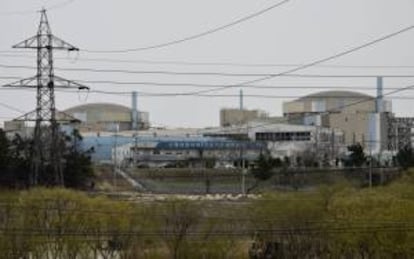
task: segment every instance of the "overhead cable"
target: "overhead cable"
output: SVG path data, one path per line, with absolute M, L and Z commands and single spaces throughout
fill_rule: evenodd
M 192 92 L 195 94 L 200 94 L 209 92 L 213 92 L 223 90 L 229 88 L 239 87 L 241 85 L 246 85 L 264 81 L 285 75 L 289 74 L 312 67 L 316 65 L 342 57 L 373 45 L 394 37 L 408 31 L 414 29 L 414 25 L 409 26 L 397 31 L 378 38 L 363 44 L 338 53 L 309 63 L 283 72 L 272 75 L 267 76 L 252 80 L 246 81 L 236 84 L 229 85 L 221 87 L 215 89 L 199 91 L 197 92 Z
M 251 14 L 224 25 L 196 34 L 179 39 L 175 40 L 148 46 L 135 48 L 131 48 L 115 50 L 98 50 L 82 49 L 82 51 L 93 53 L 120 53 L 135 52 L 149 50 L 154 49 L 158 49 L 182 43 L 200 38 L 229 28 L 252 19 L 257 17 L 270 11 L 287 3 L 292 0 L 284 0 Z
M 21 113 L 25 113 L 25 111 L 21 110 L 18 108 L 5 103 L 0 102 L 0 106 L 4 107 L 10 110 Z
M 27 10 L 19 11 L 12 11 L 0 12 L 0 16 L 5 16 L 24 15 L 35 14 L 40 11 L 39 10 L 40 8 L 38 9 Z M 59 2 L 61 3 L 56 3 L 56 4 L 45 7 L 44 9 L 49 10 L 54 10 L 59 9 L 65 7 L 75 1 L 76 0 L 66 0 L 64 1 Z
M 207 88 L 216 88 L 222 86 L 219 84 L 202 84 L 181 82 L 175 83 L 164 82 L 142 81 L 127 81 L 105 80 L 91 80 L 78 79 L 73 80 L 80 83 L 95 84 L 113 85 L 124 86 L 128 86 L 133 87 L 138 85 L 143 86 L 175 87 Z M 330 86 L 326 85 L 243 85 L 239 88 L 258 89 L 328 89 L 335 90 L 342 89 L 371 90 L 375 90 L 378 88 L 376 86 L 362 85 L 334 85 Z M 21 77 L 11 76 L 0 76 L 0 79 L 13 79 L 18 80 L 22 79 Z M 20 88 L 0 88 L 0 90 L 8 90 L 12 91 Z M 385 87 L 382 89 L 394 90 L 400 88 L 396 87 Z
M 346 74 L 286 74 L 258 73 L 240 73 L 218 72 L 211 72 L 207 71 L 199 72 L 184 72 L 178 71 L 156 70 L 138 70 L 116 69 L 109 69 L 87 68 L 88 67 L 80 68 L 74 68 L 56 67 L 55 70 L 64 71 L 80 72 L 103 73 L 113 73 L 136 74 L 156 74 L 176 76 L 210 76 L 233 77 L 256 77 L 261 76 L 265 77 L 269 76 L 294 77 L 317 78 L 375 78 L 380 76 L 386 78 L 414 78 L 414 74 Z M 37 69 L 33 66 L 19 65 L 10 65 L 0 64 L 0 68 L 15 69 Z
M 243 63 L 221 62 L 204 62 L 172 60 L 169 61 L 165 60 L 140 60 L 128 59 L 94 58 L 89 58 L 77 57 L 76 62 L 80 61 L 89 62 L 116 63 L 138 64 L 157 65 L 166 65 L 189 66 L 212 66 L 235 67 L 297 67 L 305 64 L 289 63 Z M 352 64 L 348 65 L 342 64 L 319 64 L 314 67 L 323 68 L 352 68 L 359 69 L 363 68 L 374 69 L 410 69 L 414 68 L 414 65 L 372 65 Z M 23 55 L 17 52 L 11 51 L 0 51 L 0 56 L 6 57 L 17 58 L 25 58 L 32 59 L 37 57 L 33 55 Z M 55 57 L 56 60 L 62 60 L 71 61 L 71 59 L 67 57 Z

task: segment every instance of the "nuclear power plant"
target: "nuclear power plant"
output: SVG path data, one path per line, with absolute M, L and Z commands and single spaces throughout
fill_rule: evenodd
M 393 114 L 391 101 L 382 99 L 381 82 L 379 78 L 378 97 L 350 91 L 329 91 L 319 92 L 283 103 L 283 117 L 270 117 L 265 111 L 245 109 L 242 105 L 238 108 L 223 108 L 220 112 L 220 127 L 214 127 L 195 129 L 183 128 L 169 129 L 151 128 L 149 112 L 139 111 L 137 107 L 137 94 L 132 92 L 131 107 L 110 103 L 91 103 L 68 108 L 64 112 L 79 120 L 79 124 L 72 126 L 79 129 L 84 136 L 85 148 L 95 148 L 94 161 L 113 162 L 115 156 L 117 163 L 125 163 L 139 160 L 141 164 L 157 166 L 204 157 L 215 158 L 218 162 L 232 164 L 242 158 L 248 161 L 253 161 L 266 149 L 275 159 L 288 157 L 294 160 L 311 152 L 316 154 L 316 159 L 332 165 L 345 154 L 348 146 L 359 144 L 368 152 L 390 162 L 393 154 L 405 147 L 412 145 L 414 119 L 410 118 L 398 118 Z M 10 132 L 19 132 L 26 135 L 30 131 L 19 122 L 5 122 L 5 128 Z M 258 144 L 254 146 L 246 145 L 246 141 Z M 239 150 L 243 147 L 245 154 L 241 155 Z

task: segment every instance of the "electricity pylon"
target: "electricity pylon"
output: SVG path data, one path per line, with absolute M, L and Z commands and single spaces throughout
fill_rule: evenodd
M 38 31 L 36 35 L 13 46 L 13 48 L 37 49 L 37 73 L 35 76 L 6 85 L 4 87 L 16 87 L 37 88 L 36 103 L 36 109 L 16 119 L 20 121 L 35 121 L 33 141 L 30 182 L 31 185 L 37 185 L 42 176 L 40 174 L 45 174 L 47 170 L 52 172 L 53 176 L 49 184 L 56 185 L 64 185 L 63 171 L 62 166 L 62 149 L 58 121 L 74 122 L 76 119 L 69 115 L 57 111 L 55 107 L 55 88 L 76 88 L 81 90 L 89 88 L 78 83 L 61 78 L 54 74 L 53 58 L 53 50 L 79 51 L 79 49 L 53 35 L 47 18 L 46 10 L 41 10 L 41 17 Z

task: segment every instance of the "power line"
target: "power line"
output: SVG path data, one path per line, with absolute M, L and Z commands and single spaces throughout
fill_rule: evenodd
M 324 58 L 318 60 L 283 72 L 269 76 L 267 76 L 252 80 L 248 81 L 242 82 L 238 84 L 229 85 L 214 89 L 195 92 L 193 93 L 197 94 L 218 91 L 229 88 L 237 87 L 241 85 L 246 85 L 259 82 L 265 81 L 270 79 L 302 70 L 319 64 L 339 58 L 346 55 L 350 54 L 378 43 L 394 37 L 405 32 L 412 30 L 414 27 L 414 25 L 411 25 L 395 32 L 386 35 L 376 39 L 364 44 L 349 49 L 338 53 L 328 57 Z
M 229 88 L 237 87 L 267 80 L 277 77 L 285 75 L 317 65 L 349 54 L 370 46 L 398 35 L 408 31 L 414 28 L 414 24 L 410 26 L 405 28 L 387 35 L 376 39 L 369 42 L 361 45 L 339 53 L 301 66 L 291 69 L 281 73 L 269 75 L 256 79 L 235 84 L 224 86 L 218 87 L 214 89 L 203 90 L 191 93 L 188 93 L 189 95 L 194 94 L 201 94 L 211 92 L 218 91 Z M 305 75 L 300 75 L 303 77 Z M 319 77 L 319 75 L 316 76 Z M 343 75 L 340 76 L 343 77 Z M 311 75 L 314 76 L 316 75 Z
M 376 78 L 380 76 L 384 78 L 414 78 L 414 74 L 394 75 L 356 75 L 333 75 L 325 74 L 327 75 L 319 74 L 282 74 L 282 75 L 267 73 L 235 73 L 213 72 L 189 72 L 167 71 L 147 71 L 127 70 L 105 69 L 101 69 L 79 68 L 80 69 L 72 68 L 56 68 L 57 70 L 64 71 L 82 71 L 102 73 L 116 73 L 139 74 L 156 74 L 171 75 L 175 75 L 184 76 L 182 75 L 191 76 L 212 76 L 235 77 L 255 77 L 259 76 L 272 77 L 278 76 L 285 77 L 293 77 L 316 78 Z
M 221 26 L 199 33 L 180 39 L 158 44 L 148 46 L 144 47 L 125 49 L 115 50 L 94 50 L 82 49 L 83 51 L 93 53 L 121 53 L 134 52 L 154 49 L 158 49 L 174 45 L 193 40 L 215 33 L 226 29 L 247 21 L 251 19 L 255 18 L 272 10 L 287 3 L 292 0 L 284 0 L 263 9 L 259 11 L 248 15 L 230 23 Z
M 197 95 L 185 92 L 151 92 L 137 91 L 144 96 L 185 96 L 208 97 L 239 97 L 239 95 L 233 94 L 197 94 Z M 351 86 L 332 87 L 322 86 L 242 86 L 247 88 L 270 89 L 333 89 L 331 90 L 345 89 L 349 90 Z M 289 98 L 301 98 L 305 96 L 301 95 L 280 95 L 258 94 L 246 94 L 245 97 L 266 98 L 274 98 L 278 99 Z M 163 85 L 143 82 L 117 82 L 109 81 L 111 82 L 103 81 L 85 81 L 79 80 L 78 82 L 93 84 L 94 83 L 110 83 L 114 84 L 121 83 L 126 83 L 134 85 L 141 84 L 147 85 L 164 86 L 169 86 L 172 84 L 167 84 Z M 96 90 L 92 90 L 87 93 L 97 93 L 117 95 L 132 95 L 131 91 L 112 91 Z M 24 91 L 31 91 L 34 89 L 26 88 L 0 88 L 0 91 L 13 91 L 17 90 Z M 331 96 L 327 95 L 324 95 L 324 98 L 349 98 L 349 95 L 335 95 Z M 360 90 L 375 90 L 375 87 L 361 86 L 352 86 Z M 395 96 L 390 99 L 413 99 L 414 96 Z M 79 91 L 68 90 L 62 89 L 57 89 L 57 91 L 69 93 L 79 93 Z M 383 89 L 395 90 L 400 88 L 392 87 Z M 194 84 L 194 87 L 203 87 L 203 85 L 198 86 Z M 178 87 L 183 85 L 177 84 Z M 375 96 L 370 98 L 375 99 Z M 211 87 L 210 85 L 205 87 Z M 406 90 L 412 90 L 411 88 Z
M 4 12 L 0 12 L 0 16 L 5 16 L 22 15 L 35 14 L 40 11 L 38 10 L 33 9 L 31 10 L 16 11 Z M 65 7 L 75 1 L 76 0 L 66 0 L 44 8 L 47 10 L 54 10 L 59 9 Z
M 96 84 L 107 84 L 123 86 L 127 86 L 129 85 L 134 86 L 138 85 L 168 87 L 168 86 L 175 87 L 183 87 L 206 88 L 215 88 L 223 86 L 219 84 L 202 84 L 182 82 L 176 83 L 161 82 L 143 81 L 128 81 L 106 80 L 89 80 L 77 79 L 73 80 L 81 83 Z M 348 90 L 353 88 L 359 90 L 374 90 L 378 89 L 374 86 L 364 85 L 336 85 L 332 86 L 320 85 L 311 85 L 307 86 L 295 85 L 241 85 L 240 88 L 265 89 L 346 89 Z M 5 76 L 7 77 L 0 76 L 0 79 L 22 79 L 21 77 Z M 395 87 L 385 87 L 382 89 L 391 89 L 389 90 L 400 89 Z M 0 90 L 11 90 L 13 89 L 7 88 L 0 88 Z
M 5 80 L 14 79 L 23 79 L 21 77 L 13 76 L 0 76 L 0 79 L 7 79 Z
M 142 60 L 130 60 L 120 59 L 98 58 L 84 58 L 80 57 L 75 60 L 84 61 L 96 62 L 119 63 L 128 63 L 151 64 L 158 65 L 162 64 L 169 65 L 192 66 L 217 66 L 240 67 L 295 67 L 304 65 L 305 64 L 283 63 L 276 64 L 274 63 L 242 63 L 220 62 L 200 62 L 178 61 L 164 61 Z M 317 65 L 317 67 L 328 68 L 408 68 L 414 68 L 414 65 Z M 56 58 L 63 60 L 68 60 L 68 58 Z
M 240 96 L 236 94 L 209 94 L 193 95 L 185 93 L 166 93 L 144 92 L 138 91 L 141 97 L 174 97 L 185 96 L 205 98 L 237 98 Z M 251 94 L 246 94 L 243 96 L 251 98 L 268 99 L 287 99 L 300 98 L 304 96 L 296 95 L 273 95 Z M 88 93 L 94 93 L 112 95 L 120 95 L 118 96 L 132 95 L 131 91 L 111 91 L 93 90 Z M 413 100 L 414 96 L 394 96 L 392 97 L 388 97 L 388 99 Z M 341 98 L 349 98 L 349 96 L 343 95 L 330 96 L 324 96 L 324 98 L 336 99 Z M 80 92 L 71 91 L 67 90 L 59 89 L 60 92 L 73 93 L 77 94 Z M 376 97 L 368 97 L 373 101 Z M 357 99 L 356 97 L 352 99 Z
M 33 10 L 26 10 L 22 11 L 16 11 L 4 12 L 0 12 L 0 16 L 5 16 L 22 15 L 35 14 L 35 11 Z
M 114 73 L 137 74 L 160 74 L 165 75 L 184 76 L 212 76 L 235 77 L 242 77 L 275 76 L 279 74 L 271 73 L 240 73 L 218 72 L 187 72 L 175 71 L 153 70 L 138 70 L 116 69 L 109 69 L 83 68 L 65 68 L 60 67 L 54 69 L 61 71 L 73 71 L 77 72 L 81 71 L 85 72 L 102 73 Z M 283 74 L 278 76 L 289 77 L 294 77 L 317 78 L 376 78 L 379 76 L 386 78 L 414 78 L 414 74 L 391 75 L 371 74 L 357 74 L 353 75 L 347 74 Z M 20 69 L 37 69 L 33 66 L 17 65 L 10 65 L 0 64 L 0 67 L 4 68 L 13 69 L 15 68 Z
M 104 84 L 127 85 L 131 85 L 136 86 L 136 85 L 159 86 L 179 86 L 190 87 L 205 88 L 218 87 L 218 85 L 191 84 L 183 83 L 167 83 L 145 82 L 130 82 L 108 81 L 80 80 L 74 80 L 78 82 L 92 84 Z M 376 87 L 364 86 L 297 86 L 289 86 L 285 85 L 275 86 L 270 86 L 250 85 L 248 86 L 240 86 L 244 88 L 263 89 L 327 89 L 334 90 L 343 89 L 348 90 L 351 88 L 355 88 L 359 90 L 376 90 Z M 210 97 L 239 97 L 239 95 L 231 94 L 197 94 L 186 92 L 151 92 L 137 91 L 143 96 L 187 96 Z M 298 98 L 305 97 L 302 95 L 279 95 L 257 94 L 247 94 L 246 97 L 263 98 L 274 98 L 278 99 L 289 98 Z M 87 93 L 97 93 L 117 95 L 130 95 L 132 91 L 114 91 L 92 90 Z M 17 90 L 24 91 L 32 91 L 29 85 L 27 88 L 0 88 L 0 91 L 13 91 Z M 347 95 L 333 95 L 335 96 L 324 95 L 324 98 L 341 98 L 350 97 Z M 414 98 L 413 96 L 395 96 L 391 99 L 407 99 L 409 100 Z M 57 89 L 57 91 L 69 93 L 79 93 L 78 91 L 74 91 L 61 89 Z M 388 90 L 398 90 L 398 87 L 387 87 Z M 376 97 L 368 97 L 373 99 Z M 5 77 L 8 78 L 15 78 L 13 77 Z M 409 90 L 414 90 L 410 88 Z
M 414 76 L 414 75 L 385 75 L 383 76 L 379 74 L 375 75 L 362 75 L 364 74 L 358 75 L 345 75 L 347 74 L 340 75 L 330 74 L 332 75 L 327 74 L 323 75 L 324 74 L 285 74 L 280 76 L 289 77 L 294 77 L 313 78 L 376 78 L 380 76 L 380 77 L 389 78 L 413 78 Z
M 244 97 L 254 98 L 265 99 L 288 99 L 299 98 L 302 96 L 294 95 L 273 95 L 245 94 Z M 185 94 L 175 93 L 159 93 L 161 94 L 154 93 L 150 93 L 140 92 L 141 96 L 144 97 L 168 97 L 187 96 L 189 96 L 184 93 Z M 192 97 L 216 98 L 232 98 L 239 97 L 239 95 L 234 94 L 230 94 L 226 95 L 222 94 L 223 95 L 189 95 Z M 389 98 L 390 99 L 410 100 L 414 100 L 414 96 L 397 96 L 393 97 Z M 339 98 L 344 98 L 348 96 L 324 96 L 324 98 L 328 98 L 332 99 Z M 376 99 L 372 96 L 372 100 Z
M 202 94 L 196 95 L 190 94 L 183 92 L 182 93 L 176 92 L 167 93 L 163 92 L 150 92 L 138 91 L 141 97 L 177 97 L 181 96 L 205 98 L 237 98 L 240 96 L 236 94 Z M 244 94 L 245 97 L 260 99 L 290 99 L 301 98 L 304 96 L 298 95 L 276 95 L 254 94 Z M 120 96 L 128 96 L 132 95 L 131 91 L 112 91 L 96 90 L 92 90 L 87 93 L 90 94 L 100 94 Z M 399 100 L 414 100 L 414 96 L 393 96 L 386 99 Z M 333 96 L 325 95 L 324 98 L 334 99 L 343 98 L 350 98 L 346 95 L 335 95 Z M 62 89 L 58 89 L 55 91 L 66 93 L 77 94 L 81 93 L 78 91 L 68 90 Z M 23 88 L 19 90 L 33 91 L 32 90 Z M 377 97 L 365 97 L 373 100 Z M 1 90 L 12 90 L 10 89 L 0 89 Z M 397 87 L 392 89 L 398 89 Z M 356 97 L 352 99 L 357 99 Z
M 136 85 L 161 86 L 159 87 L 168 86 L 173 86 L 177 87 L 181 86 L 183 87 L 206 88 L 219 87 L 220 85 L 197 84 L 181 83 L 169 83 L 147 82 L 141 82 L 113 81 L 97 80 L 99 81 L 93 80 L 74 80 L 82 83 L 97 84 L 101 84 L 124 85 Z M 350 86 L 352 85 L 342 86 L 320 86 L 316 85 L 308 86 L 300 86 L 294 85 L 290 86 L 286 85 L 275 85 L 271 86 L 263 85 L 244 85 L 240 88 L 264 89 L 349 89 L 354 88 L 358 90 L 376 90 L 376 87 L 358 85 Z M 387 89 L 394 90 L 400 88 L 392 87 L 387 87 L 382 89 Z
M 56 60 L 61 60 L 79 62 L 79 61 L 92 62 L 115 63 L 141 64 L 158 65 L 167 65 L 190 66 L 216 66 L 239 67 L 297 67 L 305 64 L 289 63 L 243 63 L 221 62 L 200 62 L 182 61 L 178 61 L 170 60 L 172 61 L 154 60 L 143 60 L 121 59 L 99 58 L 89 58 L 77 57 L 73 59 L 66 57 L 55 57 Z M 382 69 L 386 68 L 391 69 L 409 69 L 414 68 L 414 65 L 351 65 L 319 64 L 314 67 L 325 68 L 356 68 L 360 69 L 363 68 Z M 32 59 L 36 56 L 28 55 L 18 55 L 17 56 L 18 52 L 8 51 L 0 51 L 0 55 L 4 57 L 21 58 L 28 58 Z M 11 53 L 9 54 L 1 54 L 2 53 Z
M 67 6 L 75 1 L 76 0 L 66 0 L 68 1 L 63 1 L 60 3 L 58 3 L 54 5 L 52 5 L 46 8 L 48 11 L 53 10 L 59 9 Z
M 10 110 L 12 110 L 16 112 L 18 112 L 23 114 L 26 112 L 24 111 L 19 109 L 19 108 L 12 106 L 11 105 L 0 102 L 0 106 L 4 107 Z

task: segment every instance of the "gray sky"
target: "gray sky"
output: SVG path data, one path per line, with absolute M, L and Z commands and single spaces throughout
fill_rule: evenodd
M 414 0 L 292 0 L 291 2 L 253 19 L 214 34 L 166 48 L 118 54 L 80 52 L 78 55 L 55 51 L 55 65 L 59 68 L 83 68 L 189 72 L 264 73 L 276 73 L 284 71 L 290 67 L 270 66 L 188 65 L 148 63 L 88 61 L 83 59 L 98 59 L 200 62 L 250 64 L 305 64 L 337 53 L 414 24 Z M 138 0 L 76 0 L 72 1 L 56 0 L 0 0 L 0 51 L 13 51 L 10 46 L 35 34 L 39 20 L 39 14 L 33 11 L 45 6 L 57 6 L 47 13 L 54 34 L 82 49 L 97 50 L 111 50 L 143 47 L 178 39 L 205 31 L 228 23 L 278 2 L 266 0 L 174 0 Z M 413 66 L 402 68 L 376 68 L 323 67 L 309 68 L 298 73 L 304 74 L 379 75 L 414 75 L 414 52 L 410 50 L 414 43 L 414 29 L 393 38 L 325 64 L 334 65 Z M 157 125 L 198 127 L 218 125 L 220 107 L 238 107 L 239 101 L 237 97 L 206 98 L 200 97 L 143 97 L 139 97 L 139 108 L 149 112 L 151 121 Z M 68 79 L 140 82 L 208 84 L 226 85 L 238 83 L 258 77 L 228 77 L 183 75 L 135 74 L 56 71 L 56 74 Z M 345 86 L 349 89 L 369 94 L 375 94 L 375 79 L 359 78 L 292 78 L 280 77 L 256 84 L 271 86 L 319 86 L 332 87 Z M 60 110 L 77 105 L 92 102 L 112 102 L 130 106 L 130 96 L 105 95 L 92 93 L 88 95 L 57 92 L 57 106 Z M 206 89 L 180 86 L 126 85 L 88 83 L 92 90 L 150 92 L 155 93 L 188 92 Z M 35 91 L 1 90 L 0 101 L 24 111 L 33 111 L 35 103 Z M 293 98 L 269 99 L 246 97 L 244 103 L 247 108 L 264 110 L 273 115 L 281 115 L 283 102 Z M 317 89 L 259 89 L 245 88 L 244 95 L 299 96 L 321 91 Z M 12 57 L 0 52 L 0 65 L 16 65 L 35 66 L 35 52 L 22 51 Z M 398 116 L 414 116 L 412 106 L 413 100 L 393 99 L 393 109 Z M 27 77 L 36 74 L 34 69 L 0 68 L 0 77 L 14 76 Z M 414 78 L 385 78 L 385 88 L 401 87 L 414 84 Z M 19 113 L 0 106 L 0 120 L 16 117 Z M 216 92 L 222 94 L 238 94 L 239 87 Z M 405 91 L 393 96 L 414 96 L 414 91 Z M 14 80 L 0 79 L 2 85 Z

